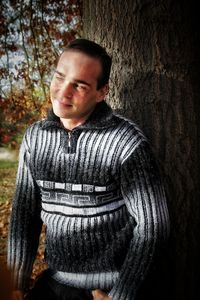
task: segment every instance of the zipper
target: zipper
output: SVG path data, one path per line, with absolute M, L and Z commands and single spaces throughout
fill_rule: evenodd
M 68 131 L 68 148 L 70 153 L 71 148 L 72 144 L 71 146 L 71 131 Z

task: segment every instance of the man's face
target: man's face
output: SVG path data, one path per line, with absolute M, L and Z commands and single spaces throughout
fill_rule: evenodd
M 87 118 L 91 113 L 94 109 L 97 103 L 103 100 L 107 92 L 108 87 L 105 86 L 97 90 L 97 80 L 102 71 L 101 64 L 98 59 L 93 58 L 86 55 L 84 53 L 73 51 L 68 50 L 63 53 L 60 58 L 54 75 L 51 83 L 50 90 L 50 95 L 53 107 L 54 113 L 59 117 L 65 119 L 72 119 L 77 120 Z

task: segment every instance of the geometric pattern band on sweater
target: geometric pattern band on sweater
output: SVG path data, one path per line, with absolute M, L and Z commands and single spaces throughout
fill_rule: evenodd
M 81 215 L 79 216 L 85 217 L 92 216 L 100 214 L 112 212 L 122 207 L 125 203 L 124 199 L 121 199 L 120 195 L 114 193 L 111 189 L 111 185 L 107 187 L 105 186 L 94 186 L 71 184 L 70 183 L 62 184 L 58 183 L 41 181 L 37 181 L 40 187 L 44 187 L 46 189 L 41 191 L 42 199 L 42 208 L 44 212 L 62 214 L 66 216 Z M 102 195 L 98 195 L 93 199 L 88 195 L 81 196 L 79 194 L 71 196 L 72 194 L 64 193 L 66 186 L 68 191 L 80 192 L 85 191 L 90 193 L 95 191 L 98 194 L 107 190 L 110 191 Z M 95 201 L 99 203 L 97 207 Z
M 108 291 L 113 300 L 131 300 L 135 299 L 137 292 L 149 269 L 158 245 L 167 239 L 169 232 L 169 218 L 164 188 L 157 165 L 147 140 L 137 126 L 132 122 L 114 114 L 111 108 L 104 101 L 97 104 L 96 108 L 87 121 L 70 132 L 63 128 L 59 119 L 51 112 L 47 119 L 35 123 L 28 128 L 25 134 L 21 145 L 15 195 L 13 201 L 8 243 L 8 265 L 12 269 L 16 288 L 24 289 L 28 286 L 34 260 L 36 256 L 42 224 L 46 226 L 45 259 L 48 264 L 53 277 L 60 282 L 73 286 L 92 289 L 97 288 Z

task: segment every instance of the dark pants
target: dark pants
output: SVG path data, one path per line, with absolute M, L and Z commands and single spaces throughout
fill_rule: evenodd
M 26 300 L 92 300 L 93 298 L 91 291 L 67 286 L 59 283 L 52 278 L 47 274 L 49 273 L 45 271 L 36 281 L 34 286 L 28 293 L 25 297 Z

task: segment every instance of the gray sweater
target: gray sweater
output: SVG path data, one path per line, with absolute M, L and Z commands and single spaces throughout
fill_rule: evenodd
M 146 139 L 134 123 L 114 114 L 107 103 L 103 102 L 98 104 L 95 110 L 85 124 L 79 126 L 68 132 L 61 125 L 58 118 L 52 113 L 44 120 L 37 122 L 27 129 L 21 147 L 16 189 L 11 217 L 8 247 L 8 262 L 14 273 L 16 287 L 24 289 L 28 284 L 37 250 L 42 223 L 46 224 L 46 241 L 45 260 L 53 271 L 53 277 L 61 282 L 77 287 L 92 289 L 99 288 L 108 291 L 113 300 L 130 300 L 135 299 L 136 293 L 150 266 L 152 258 L 159 243 L 165 240 L 169 232 L 169 220 L 164 191 L 158 169 Z

